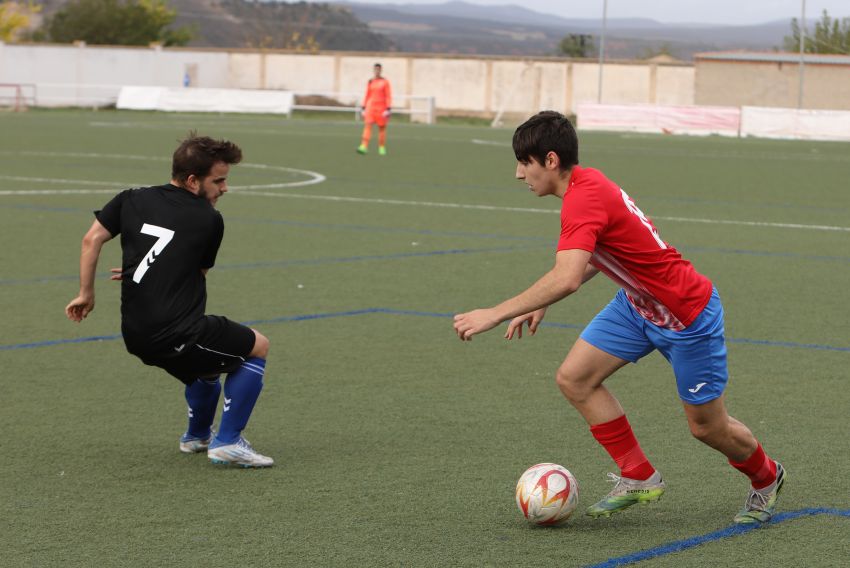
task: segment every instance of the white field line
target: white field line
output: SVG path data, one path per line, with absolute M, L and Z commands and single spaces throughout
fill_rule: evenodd
M 280 193 L 245 190 L 237 190 L 234 194 L 251 196 L 304 199 L 335 202 L 366 203 L 388 205 L 443 208 L 545 214 L 559 214 L 558 210 L 548 209 L 496 206 L 491 205 L 417 201 L 325 195 Z M 732 220 L 658 216 L 652 216 L 653 219 L 675 222 L 731 225 L 839 232 L 850 232 L 850 227 L 806 224 Z M 11 195 L 45 195 L 114 193 L 114 190 L 73 189 L 48 190 L 0 190 L 0 196 Z
M 113 189 L 94 190 L 92 189 L 63 189 L 61 190 L 0 190 L 0 196 L 27 195 L 63 195 L 67 194 L 71 195 L 82 194 L 115 194 L 117 190 Z
M 21 181 L 40 182 L 62 184 L 78 184 L 104 186 L 117 187 L 138 187 L 137 185 L 124 183 L 125 182 L 110 182 L 86 180 L 81 180 L 58 178 L 22 177 L 24 176 L 10 176 L 0 175 L 0 179 L 15 181 Z
M 478 210 L 517 212 L 539 214 L 559 214 L 560 210 L 550 209 L 511 207 L 473 204 L 465 204 L 438 202 L 433 202 L 338 196 L 247 191 L 240 191 L 239 194 L 256 196 L 307 199 L 342 202 L 364 203 L 424 207 L 431 207 Z M 850 227 L 750 221 L 657 216 L 652 216 L 653 219 L 680 222 L 750 226 L 811 230 L 850 232 Z
M 311 178 L 303 181 L 241 186 L 232 187 L 238 194 L 268 197 L 282 197 L 340 202 L 367 203 L 407 206 L 530 213 L 557 214 L 559 210 L 532 208 L 510 207 L 488 205 L 400 200 L 339 196 L 260 192 L 251 190 L 304 186 L 318 184 L 326 180 L 325 176 L 317 172 L 271 165 L 246 163 L 241 166 L 255 169 L 301 173 Z M 731 225 L 842 232 L 850 232 L 850 227 L 752 221 L 653 216 L 654 219 L 678 222 Z M 0 155 L 18 155 L 95 158 L 105 158 L 165 161 L 169 158 L 132 155 L 92 153 L 21 151 L 16 152 L 0 151 Z M 0 195 L 31 195 L 107 193 L 113 190 L 66 189 L 68 190 L 22 190 L 0 191 Z M 89 185 L 106 185 L 131 188 L 133 184 L 114 184 L 110 182 L 45 178 L 34 178 L 7 176 L 0 176 L 0 179 L 12 179 L 18 181 L 36 181 L 54 183 L 83 183 Z M 488 143 L 490 142 L 476 139 L 476 143 Z
M 511 143 L 479 139 L 475 138 L 471 140 L 472 144 L 493 146 L 502 147 L 511 147 Z
M 534 213 L 558 213 L 558 210 L 498 206 L 486 205 L 415 201 L 374 198 L 366 198 L 342 196 L 300 194 L 247 191 L 239 191 L 239 195 L 245 195 L 269 197 L 281 197 L 309 199 L 340 202 L 367 203 L 408 206 L 449 208 L 475 210 L 502 211 Z
M 850 232 L 850 227 L 822 225 L 815 225 L 788 223 L 780 223 L 753 221 L 746 221 L 724 220 L 677 217 L 655 216 L 651 218 L 668 221 L 679 222 L 737 225 L 746 226 L 757 226 L 781 228 L 846 232 Z

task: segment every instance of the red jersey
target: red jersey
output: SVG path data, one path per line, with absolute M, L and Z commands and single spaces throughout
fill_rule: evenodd
M 557 250 L 581 249 L 592 253 L 591 263 L 624 289 L 630 302 L 643 317 L 655 325 L 673 330 L 683 330 L 694 321 L 709 301 L 713 286 L 709 279 L 696 271 L 692 264 L 674 248 L 661 240 L 655 227 L 623 190 L 596 169 L 573 167 L 561 211 L 561 233 Z
M 361 106 L 368 111 L 373 110 L 378 110 L 382 112 L 392 106 L 391 95 L 391 90 L 389 81 L 383 78 L 374 78 L 369 80 L 364 98 Z

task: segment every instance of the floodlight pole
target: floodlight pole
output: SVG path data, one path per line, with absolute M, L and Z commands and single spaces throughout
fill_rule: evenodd
M 801 14 L 799 30 L 800 39 L 799 46 L 799 74 L 798 101 L 797 108 L 800 109 L 803 107 L 804 81 L 804 53 L 805 47 L 804 43 L 806 30 L 805 13 L 806 0 L 801 0 Z
M 598 97 L 597 101 L 600 105 L 602 101 L 603 78 L 603 74 L 605 50 L 605 39 L 607 24 L 607 10 L 608 0 L 603 0 L 603 13 L 602 30 L 600 38 L 599 66 L 598 83 Z

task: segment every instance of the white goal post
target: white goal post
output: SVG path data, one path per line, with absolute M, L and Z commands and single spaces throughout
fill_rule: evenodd
M 293 110 L 338 112 L 344 112 L 354 115 L 355 120 L 360 120 L 360 105 L 363 95 L 362 93 L 341 92 L 299 92 L 295 91 L 296 102 L 293 106 Z M 409 114 L 411 122 L 434 124 L 436 119 L 435 100 L 434 96 L 406 95 L 399 95 L 393 94 L 392 114 Z M 306 104 L 299 101 L 315 99 L 317 104 Z
M 540 68 L 532 62 L 526 61 L 518 77 L 514 80 L 513 84 L 508 92 L 501 100 L 497 111 L 491 123 L 492 128 L 503 126 L 502 118 L 508 106 L 511 102 L 519 89 L 524 83 L 527 74 L 534 69 Z

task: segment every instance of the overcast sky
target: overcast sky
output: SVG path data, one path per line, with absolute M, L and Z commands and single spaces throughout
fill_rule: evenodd
M 800 16 L 802 0 L 608 0 L 608 18 L 621 18 L 644 17 L 662 22 L 679 23 L 685 22 L 708 23 L 754 24 Z M 520 5 L 539 12 L 574 18 L 596 18 L 602 15 L 603 0 L 463 0 L 469 3 L 484 5 L 500 5 L 511 4 Z M 819 17 L 825 8 L 833 18 L 850 17 L 850 0 L 806 0 L 806 21 Z M 435 4 L 444 3 L 448 0 L 352 0 L 365 3 L 406 4 Z

